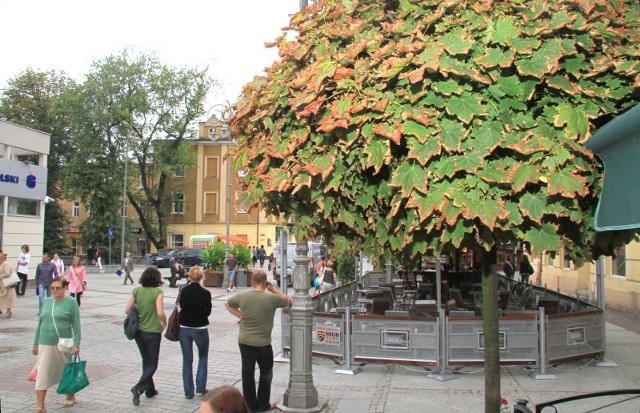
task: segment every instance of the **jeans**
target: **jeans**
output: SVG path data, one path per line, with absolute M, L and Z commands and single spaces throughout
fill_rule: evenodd
M 260 411 L 266 411 L 270 409 L 270 398 L 271 386 L 273 375 L 273 351 L 271 345 L 260 347 L 256 347 L 243 344 L 239 344 L 242 363 L 242 380 L 243 396 L 248 405 L 253 412 Z M 256 395 L 255 376 L 255 364 L 257 363 L 260 371 L 258 385 L 258 390 Z
M 18 277 L 20 278 L 20 282 L 15 285 L 15 290 L 17 295 L 20 296 L 24 296 L 26 291 L 27 281 L 27 275 L 28 274 L 24 273 L 17 272 Z
M 42 305 L 45 298 L 51 296 L 50 286 L 48 285 L 38 284 L 37 289 L 38 293 L 39 309 L 39 313 L 42 308 Z
M 233 284 L 235 287 L 236 270 L 228 270 L 228 285 L 230 286 Z
M 142 358 L 142 374 L 138 382 L 132 389 L 140 393 L 152 394 L 156 391 L 153 379 L 153 375 L 156 371 L 158 367 L 159 355 L 160 351 L 161 333 L 153 333 L 140 331 L 135 335 L 135 340 Z
M 192 328 L 180 326 L 179 337 L 183 360 L 182 374 L 185 397 L 190 398 L 194 397 L 193 362 L 193 343 L 195 342 L 198 352 L 198 364 L 197 368 L 195 392 L 199 393 L 203 393 L 206 389 L 208 370 L 209 336 L 207 328 Z

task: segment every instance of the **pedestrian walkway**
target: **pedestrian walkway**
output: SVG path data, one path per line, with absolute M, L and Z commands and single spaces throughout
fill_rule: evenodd
M 122 280 L 113 273 L 114 268 L 106 266 L 104 274 L 91 270 L 81 309 L 82 334 L 81 357 L 87 361 L 91 385 L 77 395 L 77 405 L 67 408 L 61 405 L 62 398 L 52 388 L 47 395 L 47 412 L 106 412 L 198 412 L 199 400 L 186 400 L 182 389 L 181 372 L 182 360 L 179 344 L 162 339 L 160 366 L 154 378 L 160 394 L 151 400 L 142 396 L 139 408 L 132 405 L 130 389 L 140 375 L 141 361 L 135 342 L 125 339 L 122 328 L 123 308 L 133 286 L 122 284 Z M 354 376 L 336 374 L 337 365 L 332 360 L 313 358 L 313 380 L 325 413 L 406 412 L 482 412 L 484 403 L 484 373 L 481 367 L 468 367 L 455 372 L 456 380 L 442 382 L 428 378 L 429 370 L 415 366 L 366 364 L 362 366 L 362 373 Z M 607 389 L 640 388 L 640 359 L 637 355 L 640 342 L 640 334 L 607 322 L 607 358 L 617 363 L 618 367 L 596 367 L 594 361 L 582 360 L 549 368 L 548 372 L 557 375 L 558 380 L 534 380 L 529 376 L 530 370 L 520 367 L 502 368 L 502 393 L 511 402 L 522 398 L 538 402 L 580 393 Z M 33 412 L 35 406 L 34 385 L 26 380 L 35 358 L 31 353 L 38 304 L 33 288 L 28 288 L 26 297 L 20 298 L 11 320 L 0 320 L 0 354 L 4 356 L 0 378 L 0 413 Z M 209 288 L 212 294 L 213 306 L 209 330 L 211 339 L 208 384 L 210 388 L 225 384 L 240 387 L 240 358 L 237 342 L 237 324 L 224 308 L 224 302 L 230 295 L 222 288 Z M 289 363 L 275 363 L 271 399 L 280 403 L 288 386 Z M 179 290 L 166 287 L 165 292 L 165 311 L 169 314 Z M 274 353 L 280 353 L 280 317 L 278 312 L 275 322 L 273 341 Z M 616 412 L 639 412 L 638 404 L 628 410 L 617 408 Z M 143 269 L 140 265 L 133 274 L 136 281 Z M 238 288 L 232 295 L 247 289 Z

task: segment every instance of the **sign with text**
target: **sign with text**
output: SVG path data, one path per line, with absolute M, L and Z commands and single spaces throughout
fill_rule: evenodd
M 341 327 L 316 324 L 315 327 L 315 331 L 313 335 L 312 335 L 314 343 L 332 346 L 340 346 L 341 342 Z
M 381 345 L 379 346 L 383 349 L 409 350 L 409 330 L 382 330 L 380 333 Z
M 7 196 L 31 200 L 38 200 L 42 201 L 46 198 L 47 176 L 47 169 L 39 166 L 0 158 L 0 196 Z
M 500 335 L 498 336 L 499 342 L 499 350 L 507 350 L 507 339 L 508 335 L 506 330 L 500 330 L 498 334 Z M 477 350 L 484 350 L 484 334 L 483 330 L 477 330 L 477 337 L 478 339 Z

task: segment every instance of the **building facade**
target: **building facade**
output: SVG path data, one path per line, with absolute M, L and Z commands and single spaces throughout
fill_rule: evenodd
M 29 245 L 31 258 L 28 273 L 33 274 L 42 254 L 44 227 L 44 213 L 47 183 L 47 161 L 50 145 L 50 136 L 42 132 L 0 120 L 0 201 L 0 247 L 8 256 L 8 262 L 14 267 L 20 252 L 20 248 L 24 243 Z
M 234 143 L 231 139 L 226 138 L 222 132 L 224 125 L 213 115 L 206 121 L 200 123 L 194 138 L 184 141 L 189 145 L 194 157 L 193 167 L 174 171 L 167 184 L 170 199 L 166 217 L 167 223 L 167 248 L 184 247 L 202 247 L 202 240 L 211 237 L 198 237 L 202 235 L 212 235 L 223 239 L 227 233 L 227 227 L 231 239 L 242 240 L 249 246 L 263 245 L 269 254 L 275 247 L 279 229 L 285 222 L 272 216 L 268 216 L 258 208 L 244 209 L 239 203 L 242 193 L 241 185 L 244 173 L 232 173 L 231 160 L 226 157 Z M 82 254 L 80 225 L 87 217 L 87 208 L 78 200 L 64 200 L 63 207 L 69 220 L 65 232 L 65 243 L 73 252 Z M 131 244 L 126 247 L 135 255 L 140 255 L 146 252 L 156 252 L 155 248 L 146 239 L 135 210 L 128 205 L 127 215 L 132 233 L 127 234 Z M 129 178 L 129 184 L 132 189 L 139 184 L 133 171 Z

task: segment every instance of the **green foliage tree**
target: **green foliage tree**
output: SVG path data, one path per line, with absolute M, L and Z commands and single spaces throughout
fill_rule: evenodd
M 214 244 L 206 248 L 201 251 L 201 256 L 203 268 L 207 269 L 211 269 L 215 271 L 223 271 L 226 253 L 226 246 L 224 242 L 219 241 Z
M 232 253 L 238 262 L 239 268 L 247 268 L 252 261 L 252 257 L 251 252 L 247 246 L 240 244 L 235 244 L 230 248 L 230 253 Z
M 29 68 L 8 81 L 0 97 L 0 119 L 42 131 L 51 135 L 50 150 L 47 161 L 48 176 L 47 183 L 47 195 L 55 200 L 45 205 L 43 250 L 48 251 L 53 251 L 64 248 L 64 232 L 67 222 L 64 212 L 61 207 L 60 201 L 64 193 L 64 183 L 61 178 L 61 172 L 67 161 L 70 150 L 70 142 L 66 130 L 66 120 L 56 109 L 56 101 L 61 93 L 73 86 L 74 82 L 63 73 L 53 71 L 39 72 Z
M 103 221 L 102 226 L 114 225 L 119 214 L 125 157 L 130 158 L 127 191 L 127 200 L 135 209 L 147 239 L 160 249 L 166 245 L 166 218 L 170 210 L 171 198 L 167 185 L 172 173 L 193 164 L 193 153 L 185 142 L 190 136 L 190 127 L 203 112 L 204 99 L 214 83 L 206 74 L 206 70 L 172 67 L 147 54 L 131 55 L 127 50 L 94 63 L 84 82 L 65 95 L 64 101 L 71 124 L 74 143 L 73 153 L 65 172 L 65 179 L 74 194 L 86 204 L 108 215 L 94 215 L 94 219 Z
M 345 284 L 355 280 L 355 257 L 351 254 L 345 253 L 339 255 L 335 264 L 336 266 L 336 271 L 338 278 L 342 284 Z
M 387 251 L 407 263 L 430 250 L 436 255 L 458 247 L 479 248 L 483 251 L 483 304 L 485 343 L 485 412 L 499 411 L 500 385 L 495 259 L 495 245 L 525 240 L 535 252 L 564 249 L 578 265 L 634 237 L 632 232 L 595 234 L 593 216 L 601 183 L 602 167 L 583 144 L 597 126 L 640 101 L 640 6 L 636 0 L 496 0 L 467 2 L 431 0 L 325 0 L 293 16 L 289 29 L 299 34 L 294 41 L 285 34 L 276 41 L 282 59 L 245 87 L 231 124 L 238 141 L 235 166 L 249 171 L 248 191 L 270 213 L 296 217 L 299 238 L 339 233 L 373 250 Z

